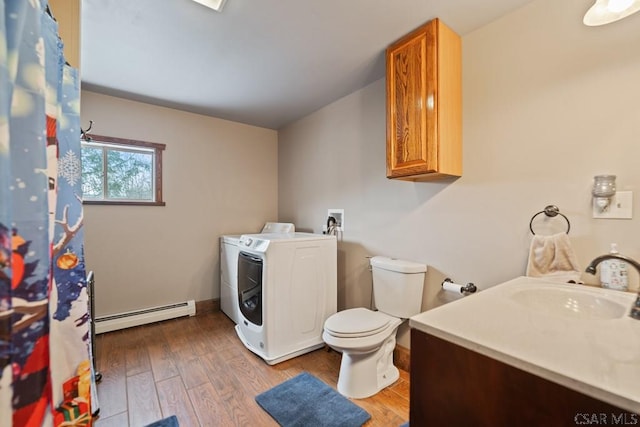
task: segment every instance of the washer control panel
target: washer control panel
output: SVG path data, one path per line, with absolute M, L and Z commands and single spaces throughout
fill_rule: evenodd
M 246 235 L 242 235 L 240 239 L 239 246 L 242 249 L 248 249 L 253 250 L 259 252 L 266 252 L 270 242 L 269 240 L 259 238 L 254 236 Z

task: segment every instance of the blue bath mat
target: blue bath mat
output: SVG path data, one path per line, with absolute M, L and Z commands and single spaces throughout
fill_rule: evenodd
M 146 426 L 147 427 L 179 427 L 179 425 L 176 415 L 171 416 L 163 419 L 152 423 Z
M 371 416 L 361 408 L 320 380 L 307 372 L 303 372 L 297 376 L 280 384 L 269 390 L 258 395 L 255 399 L 259 405 L 277 421 L 282 427 L 306 427 L 310 426 L 319 427 L 361 427 Z

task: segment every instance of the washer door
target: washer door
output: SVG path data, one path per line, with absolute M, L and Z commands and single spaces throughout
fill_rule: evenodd
M 263 259 L 245 252 L 240 252 L 238 259 L 238 301 L 240 310 L 245 319 L 259 326 L 263 324 L 262 311 L 262 285 Z

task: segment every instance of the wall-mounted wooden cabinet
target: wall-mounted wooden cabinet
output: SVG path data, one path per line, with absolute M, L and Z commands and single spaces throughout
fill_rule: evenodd
M 73 67 L 80 69 L 80 40 L 81 36 L 80 32 L 81 0 L 49 0 L 49 5 L 55 18 L 59 24 L 59 34 L 64 44 L 64 53 L 66 61 Z
M 387 81 L 387 177 L 408 180 L 425 180 L 462 175 L 462 109 L 461 38 L 438 19 L 434 19 L 389 46 L 386 53 Z

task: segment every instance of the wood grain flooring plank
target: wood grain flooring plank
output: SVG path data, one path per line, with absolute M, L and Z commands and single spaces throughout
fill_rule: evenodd
M 202 358 L 194 358 L 189 360 L 177 362 L 177 367 L 179 371 L 185 387 L 187 390 L 209 381 L 207 374 L 207 369 Z
M 164 337 L 169 346 L 171 351 L 178 357 L 182 359 L 190 359 L 198 356 L 190 340 L 186 336 L 183 328 L 184 324 L 183 319 L 177 319 L 176 323 L 170 322 L 163 322 L 161 326 Z
M 377 401 L 379 401 L 387 408 L 391 410 L 395 413 L 401 418 L 409 419 L 409 400 L 400 396 L 398 393 L 396 393 L 388 388 L 381 391 L 375 396 Z
M 217 354 L 209 354 L 203 358 L 203 360 L 209 381 L 212 383 L 221 399 L 225 401 L 232 399 L 236 395 L 241 392 L 241 388 L 236 377 L 233 374 L 226 363 L 226 360 Z
M 241 393 L 230 400 L 226 401 L 225 409 L 233 421 L 234 425 L 241 426 L 261 426 L 265 427 L 274 426 L 278 426 L 278 423 L 266 412 L 260 407 L 254 399 L 254 396 L 250 396 L 245 393 Z
M 256 372 L 262 375 L 266 382 L 272 385 L 276 385 L 284 381 L 289 377 L 281 372 L 282 370 L 277 368 L 280 364 L 274 365 L 270 365 L 254 353 L 246 348 L 237 336 L 236 339 L 233 343 L 233 350 L 228 350 L 226 354 L 228 355 L 229 359 L 228 363 L 232 363 L 244 372 Z M 237 362 L 230 362 L 234 360 Z
M 131 344 L 125 348 L 126 370 L 127 377 L 128 376 L 134 375 L 151 370 L 151 366 L 145 342 L 141 340 Z
M 278 369 L 275 369 L 271 366 L 267 365 L 263 360 L 253 353 L 247 350 L 244 354 L 244 358 L 248 363 L 247 369 L 255 371 L 260 373 L 267 383 L 272 387 L 290 378 Z
M 198 324 L 201 328 L 209 330 L 216 329 L 222 329 L 227 330 L 235 326 L 234 322 L 225 316 L 221 317 L 216 314 L 218 313 L 212 313 L 212 315 L 201 316 L 197 316 Z
M 198 426 L 198 420 L 192 405 L 182 381 L 180 377 L 173 377 L 156 383 L 161 409 L 164 417 L 176 415 L 181 426 Z
M 372 418 L 364 426 L 398 426 L 407 421 L 409 417 L 401 417 L 391 409 L 386 406 L 376 396 L 364 399 L 350 399 L 354 403 L 362 408 L 370 414 Z
M 235 425 L 242 426 L 253 426 L 274 425 L 271 417 L 262 410 L 254 400 L 255 394 L 247 392 L 242 383 L 247 378 L 240 379 L 234 374 L 233 369 L 228 362 L 229 359 L 223 355 L 207 355 L 205 358 L 205 365 L 208 370 L 208 376 L 212 384 L 220 398 L 226 412 Z M 236 352 L 231 352 L 231 354 L 239 354 Z
M 379 426 L 383 427 L 392 426 L 399 426 L 409 419 L 403 419 L 391 410 L 383 406 L 372 401 L 367 401 L 367 399 L 354 399 L 351 401 L 366 411 L 371 415 L 371 419 L 364 424 L 365 427 L 370 427 Z
M 201 356 L 208 353 L 211 349 L 209 344 L 208 337 L 209 333 L 203 329 L 199 325 L 200 319 L 196 317 L 190 317 L 186 323 L 185 334 L 186 339 L 190 342 L 194 351 L 197 356 Z
M 233 422 L 225 410 L 221 400 L 213 385 L 209 382 L 205 383 L 187 391 L 191 403 L 194 409 L 200 425 L 204 427 L 213 426 L 234 426 Z
M 232 329 L 232 334 L 228 331 L 216 330 L 206 331 L 204 344 L 206 348 L 205 354 L 218 351 L 227 348 L 236 346 L 239 339 L 235 334 L 235 330 Z
M 125 354 L 123 346 L 123 342 L 125 341 L 125 334 L 120 331 L 116 331 L 99 335 L 102 342 L 101 351 L 96 354 L 97 360 L 98 370 L 102 372 L 109 371 L 114 375 L 118 375 L 125 372 L 126 367 Z
M 100 405 L 100 415 L 106 418 L 127 411 L 128 404 L 127 401 L 127 391 L 126 378 L 124 369 L 116 369 L 115 371 L 109 370 L 102 371 L 102 380 L 97 385 L 98 400 Z
M 152 373 L 149 371 L 135 375 L 126 377 L 127 389 L 127 396 L 129 419 L 129 423 L 130 427 L 141 427 L 163 418 L 158 399 L 155 382 L 154 384 Z
M 407 398 L 409 395 L 409 382 L 401 377 L 398 381 L 389 387 L 389 391 L 390 390 L 407 400 L 409 400 Z
M 162 339 L 154 338 L 144 339 L 147 346 L 147 351 L 155 381 L 159 381 L 179 375 L 178 369 L 174 360 L 173 354 L 170 350 L 169 346 L 163 339 L 163 335 L 161 334 L 156 334 L 156 336 Z
M 243 410 L 243 400 L 245 392 L 225 362 L 220 363 L 217 359 L 209 356 L 204 358 L 208 369 L 208 377 L 212 385 L 220 398 L 222 406 L 229 417 L 235 425 L 251 425 L 251 419 L 246 411 Z M 253 425 L 259 425 L 254 423 Z
M 127 411 L 122 413 L 118 414 L 108 417 L 101 416 L 92 423 L 94 427 L 128 427 L 128 415 Z

